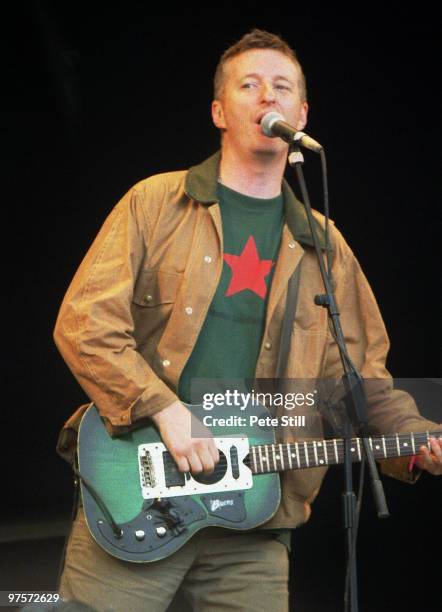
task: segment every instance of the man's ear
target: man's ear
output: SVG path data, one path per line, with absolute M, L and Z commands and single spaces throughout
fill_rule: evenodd
M 212 119 L 215 126 L 220 129 L 225 129 L 226 125 L 225 124 L 224 114 L 222 104 L 220 100 L 213 100 L 211 109 L 212 113 Z
M 303 130 L 307 123 L 308 107 L 307 101 L 302 104 L 301 110 L 300 117 L 295 127 L 296 127 L 297 130 Z

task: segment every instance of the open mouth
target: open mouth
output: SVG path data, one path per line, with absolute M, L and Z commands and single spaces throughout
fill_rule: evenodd
M 266 115 L 271 112 L 276 113 L 274 112 L 278 112 L 274 110 L 276 109 L 269 109 L 260 113 L 259 113 L 255 121 L 256 124 L 261 124 L 262 118 Z

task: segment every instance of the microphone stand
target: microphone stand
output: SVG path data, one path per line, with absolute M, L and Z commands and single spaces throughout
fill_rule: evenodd
M 349 602 L 351 612 L 358 612 L 356 546 L 357 521 L 356 508 L 356 497 L 353 489 L 351 451 L 351 422 L 357 431 L 363 435 L 368 422 L 367 407 L 367 401 L 363 384 L 363 380 L 348 354 L 339 316 L 339 311 L 332 286 L 331 271 L 325 269 L 308 194 L 302 170 L 304 159 L 299 147 L 296 143 L 291 143 L 288 160 L 289 164 L 295 171 L 299 182 L 310 229 L 325 290 L 325 294 L 315 296 L 314 301 L 316 305 L 327 308 L 328 316 L 332 324 L 333 334 L 338 346 L 344 372 L 342 377 L 344 388 L 346 393 L 344 402 L 347 412 L 344 429 L 344 461 L 345 487 L 342 499 L 343 503 L 343 521 L 346 534 L 347 565 L 349 573 L 350 603 L 347 597 L 347 589 L 344 597 L 345 611 L 349 609 Z M 373 494 L 379 518 L 385 518 L 389 516 L 382 485 L 372 451 L 366 438 L 362 437 L 363 448 L 369 468 Z M 326 243 L 328 261 L 328 236 Z

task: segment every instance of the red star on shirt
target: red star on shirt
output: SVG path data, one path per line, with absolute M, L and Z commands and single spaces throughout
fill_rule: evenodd
M 248 240 L 241 254 L 242 255 L 224 254 L 224 259 L 232 271 L 232 275 L 229 286 L 225 295 L 230 296 L 248 288 L 264 300 L 267 291 L 267 287 L 264 279 L 269 273 L 274 263 L 272 260 L 260 260 L 255 241 L 253 236 L 251 235 Z

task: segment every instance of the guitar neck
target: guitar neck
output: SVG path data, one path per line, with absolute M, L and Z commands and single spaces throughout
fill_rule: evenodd
M 325 440 L 250 446 L 249 455 L 249 466 L 253 473 L 258 474 L 331 465 L 344 464 L 344 439 L 331 439 Z M 421 446 L 425 445 L 431 450 L 429 438 L 430 432 L 398 434 L 367 438 L 375 459 L 383 459 L 413 455 L 418 453 Z M 353 462 L 360 462 L 363 452 L 363 443 L 361 438 L 352 438 L 350 446 L 351 457 Z M 442 431 L 431 432 L 433 436 L 442 436 Z

